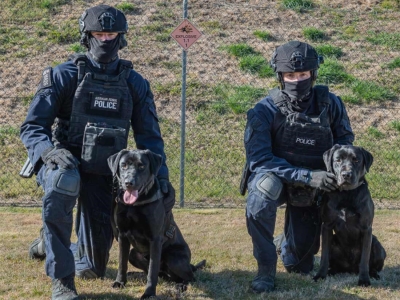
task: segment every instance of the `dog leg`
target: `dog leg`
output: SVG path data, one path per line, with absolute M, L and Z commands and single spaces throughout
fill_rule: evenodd
M 362 228 L 362 251 L 360 263 L 359 268 L 359 278 L 358 285 L 361 286 L 366 286 L 366 287 L 371 285 L 370 281 L 369 272 L 369 265 L 371 249 L 372 237 L 372 229 L 369 225 L 367 229 Z
M 125 237 L 124 237 L 119 236 L 119 261 L 118 272 L 117 277 L 112 286 L 114 288 L 124 288 L 127 281 L 128 258 L 129 254 L 130 244 L 129 240 Z
M 325 279 L 328 273 L 329 265 L 329 254 L 333 236 L 333 228 L 327 224 L 323 222 L 322 229 L 322 240 L 321 259 L 320 266 L 319 270 L 315 276 L 313 278 L 314 282 L 320 279 Z
M 147 282 L 144 294 L 141 297 L 141 299 L 146 299 L 156 295 L 156 288 L 158 281 L 158 277 L 160 270 L 160 266 L 162 247 L 162 236 L 157 236 L 154 240 L 150 241 L 150 260 L 148 273 L 147 278 Z

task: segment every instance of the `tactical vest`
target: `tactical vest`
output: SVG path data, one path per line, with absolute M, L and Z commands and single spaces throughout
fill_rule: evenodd
M 293 111 L 279 89 L 270 90 L 270 96 L 279 109 L 275 116 L 273 125 L 276 130 L 273 140 L 273 151 L 274 155 L 285 159 L 294 166 L 311 169 L 317 169 L 326 170 L 323 160 L 323 153 L 333 146 L 333 136 L 330 126 L 329 107 L 331 102 L 329 96 L 329 89 L 324 86 L 315 86 L 313 92 L 319 108 L 319 114 L 315 115 L 308 115 Z
M 67 126 L 68 130 L 67 139 L 68 148 L 76 148 L 81 149 L 81 167 L 83 172 L 105 175 L 112 175 L 107 163 L 107 158 L 125 148 L 126 149 L 133 107 L 133 103 L 127 82 L 127 79 L 133 66 L 131 62 L 124 60 L 120 60 L 117 75 L 108 75 L 95 73 L 88 65 L 86 55 L 78 54 L 69 58 L 78 66 L 78 84 L 73 100 L 71 116 Z M 57 124 L 65 128 L 65 124 Z

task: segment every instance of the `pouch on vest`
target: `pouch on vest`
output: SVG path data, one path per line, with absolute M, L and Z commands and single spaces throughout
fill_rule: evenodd
M 306 186 L 300 186 L 288 185 L 288 203 L 289 203 L 294 206 L 303 207 L 310 206 L 314 204 L 317 190 L 313 188 Z
M 112 174 L 107 162 L 108 157 L 126 148 L 127 139 L 126 138 L 126 129 L 117 126 L 113 126 L 103 123 L 88 123 L 85 127 L 83 141 L 81 160 L 82 171 L 102 175 L 110 175 Z

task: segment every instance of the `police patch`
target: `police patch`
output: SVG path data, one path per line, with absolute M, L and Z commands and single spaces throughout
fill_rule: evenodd
M 92 98 L 91 105 L 91 109 L 105 110 L 106 111 L 113 112 L 117 112 L 119 111 L 120 103 L 120 99 L 110 97 L 106 96 L 101 96 L 97 95 Z
M 38 90 L 45 88 L 48 88 L 52 86 L 52 67 L 49 67 L 45 68 L 42 74 L 42 78 L 38 88 Z

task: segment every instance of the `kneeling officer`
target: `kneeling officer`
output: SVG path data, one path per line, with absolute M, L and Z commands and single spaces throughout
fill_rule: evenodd
M 290 272 L 309 273 L 313 268 L 314 255 L 318 252 L 320 228 L 316 200 L 323 190 L 328 192 L 337 188 L 334 175 L 326 172 L 322 156 L 334 144 L 352 144 L 354 137 L 345 108 L 340 98 L 330 92 L 326 86 L 314 86 L 317 76 L 317 71 L 322 61 L 313 47 L 303 42 L 292 41 L 278 47 L 272 56 L 271 65 L 277 76 L 281 88 L 270 90 L 269 95 L 247 112 L 247 123 L 244 136 L 248 172 L 245 172 L 242 188 L 247 187 L 249 192 L 247 199 L 246 214 L 247 228 L 253 242 L 253 253 L 258 265 L 258 272 L 251 285 L 252 290 L 257 293 L 273 291 L 274 287 L 277 257 L 274 235 L 277 207 L 283 203 L 287 204 L 285 218 L 284 234 L 280 240 L 281 256 L 285 268 Z
M 70 60 L 54 68 L 45 69 L 20 133 L 21 138 L 28 151 L 29 159 L 32 163 L 37 182 L 44 190 L 42 214 L 43 224 L 40 237 L 31 244 L 29 254 L 31 258 L 46 258 L 46 273 L 53 280 L 52 298 L 61 300 L 78 299 L 74 283 L 75 275 L 82 278 L 96 278 L 104 276 L 113 239 L 110 218 L 112 199 L 112 176 L 107 164 L 107 157 L 127 147 L 129 129 L 132 127 L 137 149 L 148 149 L 163 156 L 163 164 L 158 174 L 161 188 L 165 195 L 164 202 L 167 211 L 171 210 L 175 202 L 174 190 L 168 179 L 168 169 L 165 162 L 164 144 L 160 132 L 155 105 L 148 81 L 132 69 L 132 63 L 119 58 L 118 51 L 127 45 L 125 34 L 129 28 L 124 13 L 105 4 L 87 9 L 79 20 L 81 43 L 89 50 L 84 54 L 73 55 Z M 78 198 L 76 224 L 77 244 L 71 244 L 71 237 L 73 221 L 73 209 Z

